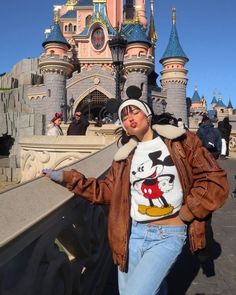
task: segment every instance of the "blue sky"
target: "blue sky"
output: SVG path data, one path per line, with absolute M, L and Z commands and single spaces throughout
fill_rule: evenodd
M 217 97 L 219 94 L 227 105 L 230 96 L 234 108 L 236 108 L 236 88 L 235 84 L 236 50 L 236 39 L 235 35 L 236 21 L 235 13 L 236 9 L 236 0 L 230 0 L 220 1 L 212 0 L 155 0 L 155 15 L 156 29 L 159 37 L 156 50 L 156 70 L 159 74 L 162 68 L 159 61 L 167 45 L 171 29 L 171 11 L 172 7 L 176 7 L 177 13 L 177 28 L 181 44 L 190 61 L 185 65 L 189 71 L 188 76 L 189 80 L 187 88 L 187 95 L 191 97 L 196 85 L 200 96 L 204 95 L 209 105 L 215 90 Z M 18 62 L 23 58 L 32 57 L 37 57 L 43 50 L 41 45 L 44 40 L 44 30 L 52 24 L 53 18 L 53 5 L 58 4 L 63 4 L 67 0 L 47 0 L 39 1 L 26 0 L 22 1 L 6 1 L 1 6 L 1 16 L 0 20 L 1 32 L 1 43 L 0 52 L 1 56 L 0 69 L 0 73 L 7 72 Z

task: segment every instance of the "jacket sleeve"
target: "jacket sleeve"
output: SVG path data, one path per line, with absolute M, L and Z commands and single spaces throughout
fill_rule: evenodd
M 104 179 L 103 180 L 99 180 L 95 178 L 86 178 L 83 174 L 76 170 L 63 171 L 63 184 L 71 191 L 75 194 L 94 203 L 101 204 L 109 204 L 112 196 L 116 175 L 114 167 L 113 168 L 113 164 L 108 171 Z
M 180 210 L 180 217 L 184 220 L 189 222 L 196 218 L 197 219 L 204 219 L 208 214 L 213 212 L 224 204 L 228 196 L 228 185 L 226 172 L 219 166 L 217 162 L 209 152 L 202 146 L 201 142 L 196 135 L 193 134 L 188 137 L 185 144 L 185 150 L 191 172 L 192 184 L 189 193 L 185 199 L 185 203 Z M 186 145 L 188 147 L 186 150 Z

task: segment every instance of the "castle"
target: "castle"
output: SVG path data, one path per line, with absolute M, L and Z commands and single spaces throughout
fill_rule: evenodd
M 201 120 L 203 114 L 207 114 L 209 117 L 213 122 L 222 121 L 224 117 L 230 117 L 231 121 L 235 122 L 235 116 L 233 106 L 230 98 L 227 105 L 223 102 L 223 101 L 220 93 L 218 93 L 214 92 L 213 97 L 211 101 L 210 106 L 207 106 L 207 104 L 206 100 L 204 96 L 200 96 L 196 87 L 194 93 L 191 99 L 191 104 L 189 108 L 189 120 L 190 126 L 198 125 L 198 124 Z M 195 120 L 195 125 L 194 123 Z
M 120 72 L 121 80 L 120 86 L 122 99 L 127 98 L 126 89 L 132 84 L 142 89 L 141 99 L 152 105 L 155 113 L 169 112 L 182 119 L 188 125 L 189 110 L 186 98 L 186 87 L 188 82 L 186 65 L 188 58 L 181 46 L 176 28 L 176 9 L 172 9 L 172 23 L 169 40 L 164 53 L 158 58 L 163 68 L 160 73 L 160 87 L 156 81 L 158 75 L 155 71 L 155 51 L 158 39 L 154 22 L 154 0 L 150 0 L 150 11 L 146 11 L 146 0 L 128 0 L 124 1 L 102 0 L 67 0 L 64 5 L 54 5 L 54 19 L 50 28 L 45 30 L 45 39 L 42 44 L 44 52 L 37 58 L 23 60 L 13 67 L 12 72 L 0 75 L 0 134 L 7 134 L 12 136 L 16 143 L 11 151 L 10 158 L 10 166 L 17 166 L 17 141 L 19 137 L 45 134 L 47 124 L 51 119 L 55 112 L 62 111 L 65 121 L 69 120 L 75 111 L 79 110 L 93 118 L 98 117 L 102 118 L 107 115 L 107 103 L 112 99 L 116 99 L 116 75 L 108 42 L 116 36 L 118 25 L 121 34 L 127 41 L 123 67 Z

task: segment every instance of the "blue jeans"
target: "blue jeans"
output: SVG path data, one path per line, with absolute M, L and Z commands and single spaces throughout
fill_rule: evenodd
M 120 295 L 154 295 L 167 294 L 167 288 L 165 280 L 164 280 L 170 269 L 181 252 L 186 240 L 187 226 L 185 225 L 172 226 L 166 225 L 156 225 L 145 223 L 140 223 L 133 221 L 131 230 L 131 234 L 129 242 L 128 271 L 127 274 L 118 270 L 118 278 Z

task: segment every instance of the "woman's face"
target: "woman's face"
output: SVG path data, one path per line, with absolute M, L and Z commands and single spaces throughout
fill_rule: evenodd
M 62 120 L 63 119 L 59 118 L 54 121 L 54 125 L 58 126 L 61 125 L 62 121 Z
M 144 112 L 135 106 L 130 105 L 132 106 L 128 106 L 122 110 L 122 115 L 121 113 L 122 121 L 122 122 L 126 131 L 129 135 L 135 135 L 140 141 L 151 131 L 150 124 L 148 117 L 144 114 Z

